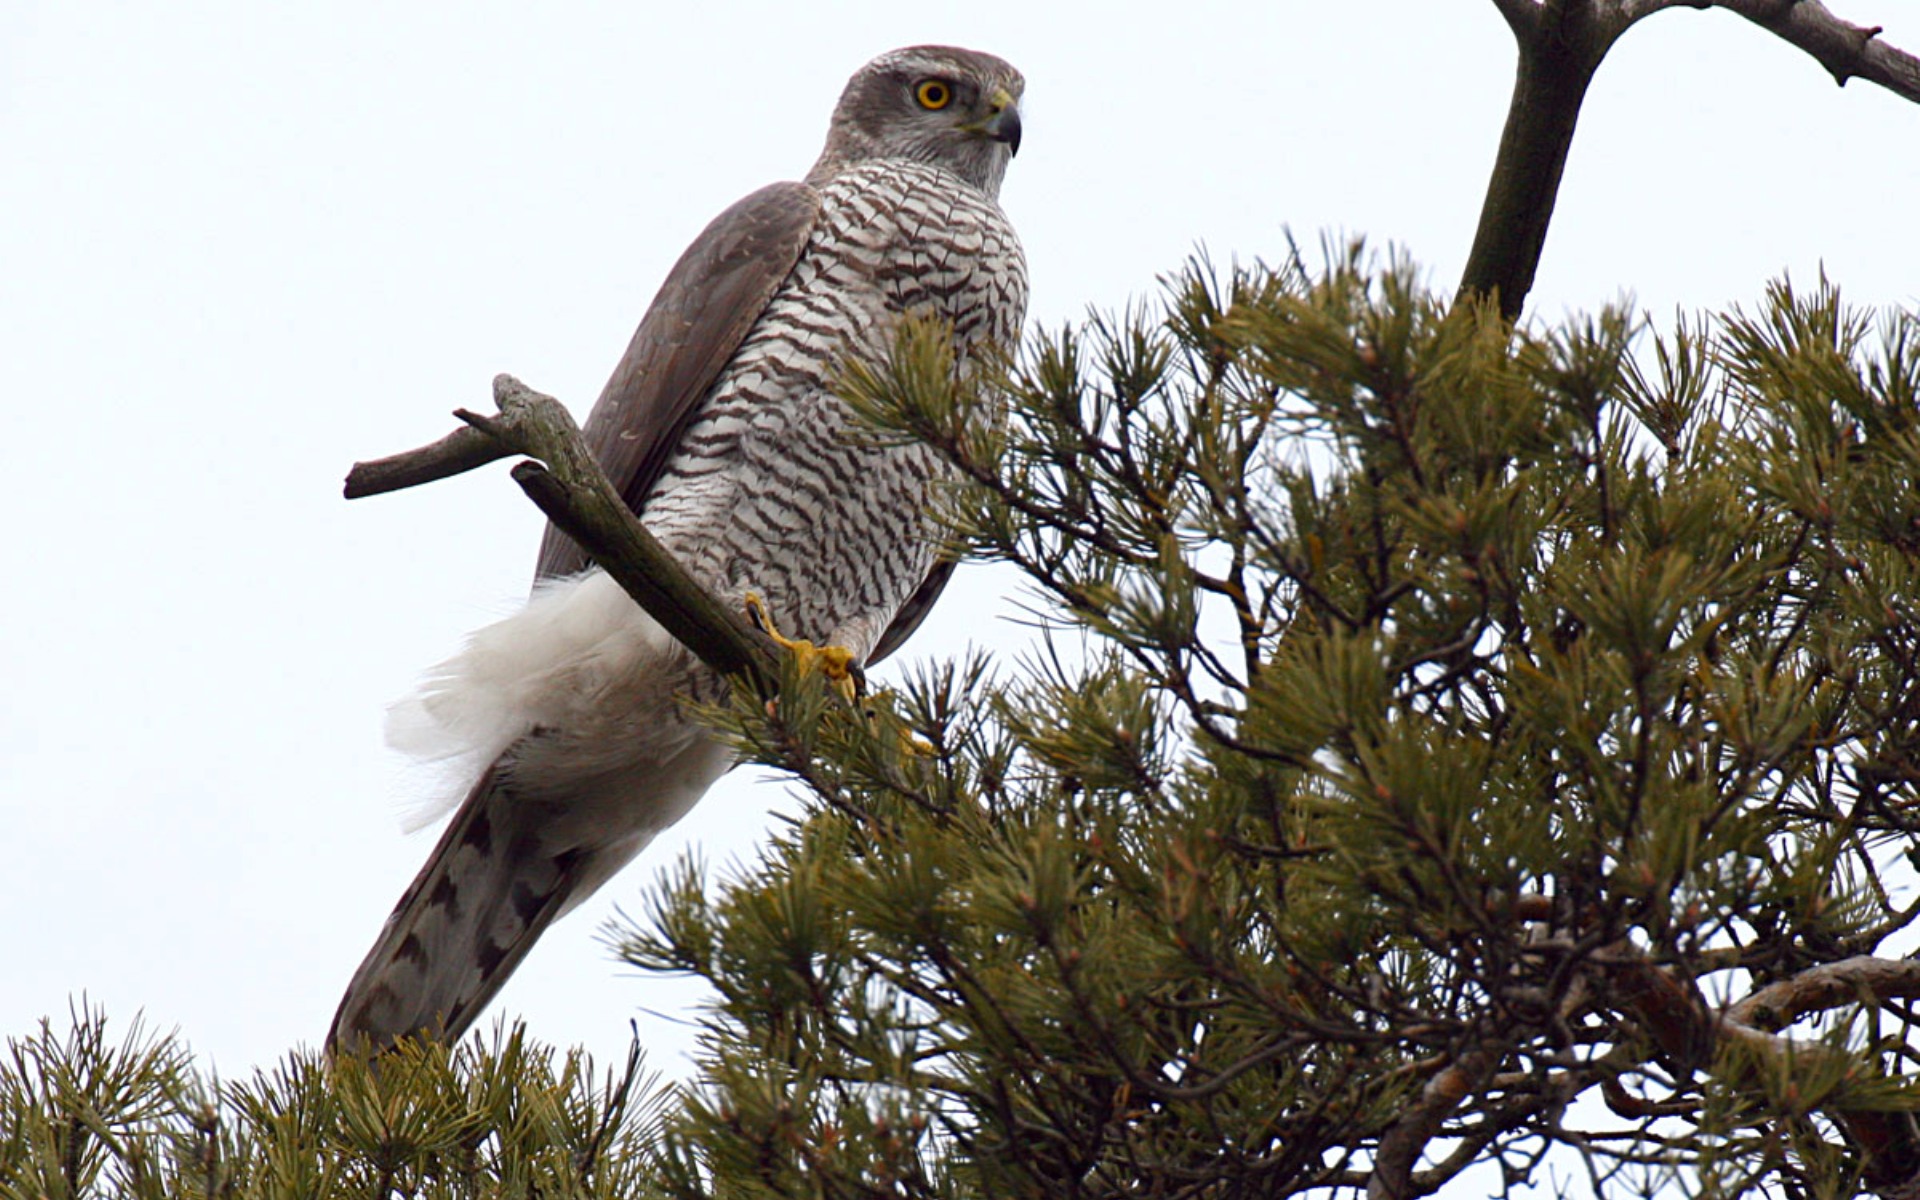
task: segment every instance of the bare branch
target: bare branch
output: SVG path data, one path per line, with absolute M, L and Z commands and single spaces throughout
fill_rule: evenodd
M 773 641 L 694 582 L 629 509 L 586 448 L 578 428 L 563 405 L 506 374 L 494 378 L 497 418 L 460 410 L 455 413 L 468 427 L 415 451 L 355 465 L 348 479 L 347 495 L 351 498 L 409 487 L 447 477 L 500 458 L 521 454 L 540 461 L 519 464 L 512 474 L 529 498 L 673 636 L 711 668 L 727 675 L 745 675 L 761 690 L 770 692 L 778 685 L 777 654 Z
M 1885 88 L 1910 101 L 1920 104 L 1920 59 L 1879 40 L 1880 26 L 1862 27 L 1841 19 L 1817 0 L 1714 0 L 1714 6 L 1736 13 L 1808 53 L 1832 74 L 1837 83 L 1843 86 L 1851 78 L 1861 78 Z
M 1517 319 L 1535 278 L 1583 99 L 1602 58 L 1628 23 L 1616 14 L 1602 11 L 1596 0 L 1571 0 L 1552 9 L 1504 0 L 1500 6 L 1514 32 L 1519 52 L 1514 89 L 1460 291 L 1460 298 L 1496 298 L 1502 315 Z
M 1726 1009 L 1722 1020 L 1738 1025 L 1770 1031 L 1781 1029 L 1805 1014 L 1859 1002 L 1863 999 L 1912 998 L 1920 995 L 1920 961 L 1859 956 L 1811 968 L 1790 978 L 1773 983 Z
M 1534 281 L 1585 91 L 1611 45 L 1632 25 L 1653 13 L 1676 7 L 1723 8 L 1757 24 L 1813 56 L 1842 86 L 1850 78 L 1863 78 L 1920 104 L 1920 59 L 1879 40 L 1880 27 L 1856 26 L 1834 15 L 1820 0 L 1568 0 L 1549 6 L 1534 0 L 1493 0 L 1515 34 L 1519 49 L 1515 88 L 1459 294 L 1461 298 L 1496 297 L 1503 316 L 1517 318 Z
M 411 487 L 460 474 L 515 453 L 496 439 L 472 428 L 460 428 L 432 444 L 388 457 L 354 463 L 346 479 L 344 494 L 347 499 L 357 499 Z
M 1920 103 L 1920 59 L 1880 40 L 1881 26 L 1858 26 L 1839 17 L 1818 0 L 1623 0 L 1619 9 L 1630 24 L 1656 12 L 1681 7 L 1699 9 L 1722 8 L 1763 27 L 1813 57 L 1843 86 L 1850 78 L 1861 78 L 1880 85 L 1910 101 Z
M 1518 38 L 1534 37 L 1541 14 L 1539 0 L 1492 0 Z

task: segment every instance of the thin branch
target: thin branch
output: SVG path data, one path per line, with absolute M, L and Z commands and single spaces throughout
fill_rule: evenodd
M 500 458 L 523 455 L 540 461 L 520 463 L 511 474 L 530 498 L 672 636 L 713 669 L 729 676 L 744 676 L 765 693 L 774 691 L 779 677 L 777 651 L 772 640 L 694 581 L 640 522 L 612 486 L 582 441 L 579 429 L 562 404 L 505 374 L 494 379 L 494 396 L 500 415 L 495 417 L 459 410 L 454 414 L 468 426 L 428 446 L 387 458 L 354 464 L 345 491 L 349 498 L 377 494 L 446 478 Z
M 1911 102 L 1920 103 L 1920 58 L 1880 41 L 1881 26 L 1857 26 L 1838 17 L 1817 0 L 1714 0 L 1714 7 L 1726 9 L 1758 25 L 1809 54 L 1843 86 L 1853 77 L 1879 85 Z
M 430 445 L 384 458 L 354 463 L 346 479 L 343 495 L 348 499 L 356 499 L 403 489 L 457 475 L 516 453 L 493 437 L 471 427 L 462 427 Z

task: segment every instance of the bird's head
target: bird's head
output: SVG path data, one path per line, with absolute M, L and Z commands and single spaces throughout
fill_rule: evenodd
M 1019 102 L 1024 90 L 1024 78 L 1009 63 L 989 54 L 946 46 L 916 46 L 888 52 L 864 66 L 850 79 L 834 111 L 826 147 L 808 178 L 818 181 L 859 162 L 877 158 L 899 157 L 936 164 L 953 171 L 990 195 L 996 195 L 1009 160 L 1019 147 L 1021 132 Z

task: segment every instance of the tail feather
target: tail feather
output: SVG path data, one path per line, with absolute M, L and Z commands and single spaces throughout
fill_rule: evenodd
M 345 992 L 328 1034 L 327 1044 L 378 1051 L 408 1034 L 456 1039 L 500 989 L 543 932 L 568 906 L 582 880 L 590 854 L 579 846 L 551 851 L 516 822 L 509 769 L 498 763 L 482 777 L 395 908 Z
M 403 1035 L 458 1037 L 505 982 L 549 925 L 597 889 L 659 832 L 682 817 L 731 763 L 726 748 L 685 718 L 676 696 L 718 689 L 714 678 L 602 573 L 591 572 L 543 586 L 523 611 L 476 634 L 462 653 L 436 670 L 419 696 L 396 709 L 395 741 L 416 752 L 485 769 L 389 918 L 346 990 L 327 1037 L 328 1046 L 382 1050 Z

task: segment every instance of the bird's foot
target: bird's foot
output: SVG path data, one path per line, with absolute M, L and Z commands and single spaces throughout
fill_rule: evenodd
M 756 593 L 750 591 L 743 600 L 749 619 L 772 640 L 793 655 L 802 672 L 818 669 L 831 685 L 850 703 L 856 702 L 864 690 L 864 676 L 851 651 L 844 646 L 834 645 L 817 646 L 807 639 L 790 639 L 779 633 L 765 600 Z

